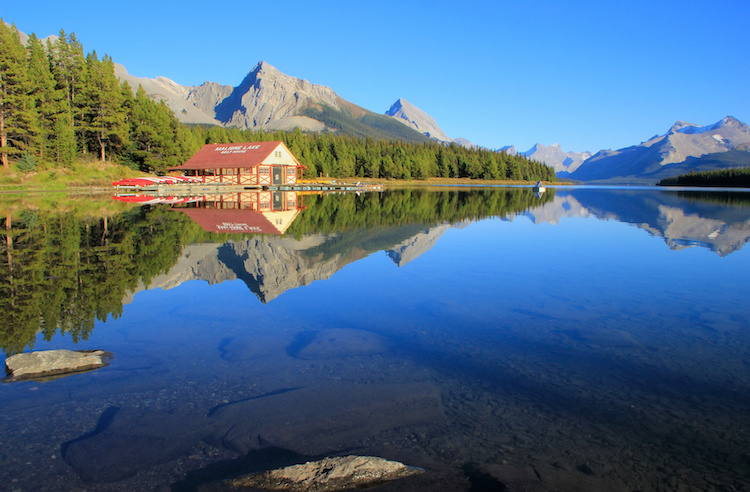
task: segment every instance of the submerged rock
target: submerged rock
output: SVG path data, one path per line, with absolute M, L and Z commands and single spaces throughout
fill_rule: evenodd
M 112 482 L 123 480 L 157 464 L 164 463 L 185 455 L 211 430 L 212 420 L 202 416 L 139 409 L 111 407 L 103 412 L 94 430 L 62 445 L 61 450 L 64 459 L 84 481 L 93 483 Z
M 358 440 L 394 428 L 441 422 L 445 417 L 438 388 L 428 383 L 404 383 L 377 385 L 336 385 L 296 389 L 272 394 L 264 397 L 227 404 L 215 409 L 209 414 L 218 424 L 215 431 L 208 441 L 243 454 L 250 451 L 274 446 L 290 450 L 303 455 L 320 455 L 349 447 Z
M 368 456 L 346 456 L 327 458 L 316 461 L 253 474 L 237 478 L 228 482 L 231 487 L 240 488 L 249 487 L 268 490 L 285 490 L 299 492 L 325 492 L 372 486 L 385 482 L 422 473 L 422 469 L 405 465 L 399 462 Z
M 5 362 L 6 366 L 6 371 L 9 375 L 7 381 L 37 380 L 42 382 L 75 373 L 88 371 L 100 368 L 109 364 L 112 353 L 101 350 L 90 350 L 74 351 L 61 349 L 55 350 L 38 351 L 18 354 L 8 357 Z
M 350 329 L 326 329 L 318 332 L 304 333 L 301 340 L 292 345 L 300 345 L 296 347 L 290 347 L 289 354 L 296 358 L 306 360 L 321 360 L 345 357 L 362 356 L 377 354 L 385 352 L 390 348 L 388 340 L 376 334 L 364 330 Z

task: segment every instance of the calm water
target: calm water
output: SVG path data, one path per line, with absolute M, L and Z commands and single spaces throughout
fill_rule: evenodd
M 57 348 L 110 350 L 116 356 L 108 367 L 47 382 L 16 382 L 0 385 L 0 489 L 18 490 L 222 490 L 216 481 L 235 475 L 332 454 L 372 454 L 424 467 L 426 474 L 382 490 L 536 490 L 750 490 L 750 247 L 750 193 L 573 188 L 552 190 L 537 198 L 526 189 L 399 190 L 382 194 L 273 197 L 273 213 L 236 213 L 252 199 L 139 206 L 110 200 L 19 197 L 0 199 L 6 232 L 0 268 L 5 316 L 0 333 L 4 353 Z M 256 227 L 272 234 L 216 234 Z

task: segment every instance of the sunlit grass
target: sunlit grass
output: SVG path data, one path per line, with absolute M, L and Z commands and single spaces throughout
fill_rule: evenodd
M 41 169 L 26 173 L 22 172 L 13 164 L 8 168 L 0 168 L 0 191 L 59 191 L 84 188 L 89 189 L 110 187 L 112 182 L 120 179 L 139 176 L 145 174 L 119 164 L 108 162 L 103 163 L 95 161 L 79 161 L 68 167 Z

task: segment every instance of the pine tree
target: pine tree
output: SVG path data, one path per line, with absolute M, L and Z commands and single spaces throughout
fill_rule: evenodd
M 164 173 L 169 166 L 178 165 L 177 130 L 177 122 L 172 112 L 163 101 L 155 102 L 150 99 L 140 85 L 132 102 L 129 115 L 131 147 L 130 153 L 132 158 L 142 171 Z
M 91 143 L 98 151 L 100 162 L 106 162 L 108 151 L 113 153 L 127 143 L 128 139 L 126 123 L 126 113 L 123 94 L 117 78 L 114 73 L 114 65 L 110 57 L 105 55 L 100 62 L 97 58 L 96 52 L 93 52 L 86 57 L 86 64 L 90 83 L 86 86 L 87 90 L 88 112 L 84 119 L 85 123 L 84 130 L 87 136 L 87 143 Z
M 68 114 L 64 115 L 60 114 L 56 119 L 57 134 L 66 139 L 58 143 L 59 162 L 66 163 L 72 146 L 73 155 L 77 146 L 84 155 L 86 151 L 84 129 L 84 115 L 89 112 L 84 89 L 88 82 L 87 77 L 85 60 L 82 46 L 73 33 L 68 36 L 63 29 L 54 43 L 48 43 L 48 50 L 52 72 L 56 82 L 56 89 L 62 92 L 63 100 L 67 102 L 65 109 Z M 70 130 L 63 130 L 63 124 L 70 124 Z M 68 141 L 72 132 L 74 142 Z
M 42 162 L 51 160 L 56 157 L 57 137 L 55 125 L 56 117 L 67 110 L 67 105 L 63 103 L 63 92 L 55 89 L 55 81 L 50 68 L 49 59 L 42 44 L 33 33 L 29 38 L 27 45 L 27 50 L 29 54 L 28 65 L 28 91 L 33 99 L 35 113 L 37 117 L 33 145 L 36 154 Z
M 28 83 L 28 73 L 26 51 L 21 42 L 19 33 L 15 26 L 7 27 L 0 18 L 0 158 L 4 167 L 9 167 L 8 155 L 17 155 L 29 150 L 28 145 L 30 136 L 34 130 L 35 117 L 33 110 L 33 101 L 26 91 L 26 87 Z

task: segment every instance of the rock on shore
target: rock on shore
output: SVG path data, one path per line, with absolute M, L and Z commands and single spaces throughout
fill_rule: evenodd
M 378 457 L 364 456 L 327 457 L 321 460 L 248 475 L 229 481 L 229 485 L 236 488 L 242 488 L 249 487 L 268 490 L 286 490 L 298 492 L 328 492 L 375 485 L 382 482 L 389 481 L 421 473 L 422 469 L 405 465 L 399 462 L 386 460 Z
M 74 351 L 62 350 L 50 350 L 16 354 L 7 358 L 5 362 L 9 382 L 27 380 L 42 380 L 100 368 L 108 365 L 112 354 L 103 350 L 90 350 Z

